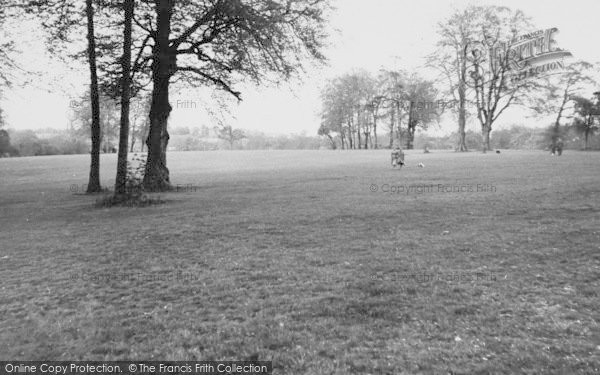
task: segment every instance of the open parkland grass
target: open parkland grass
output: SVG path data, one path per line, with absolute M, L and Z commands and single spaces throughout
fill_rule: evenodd
M 0 159 L 0 360 L 241 360 L 252 357 L 273 361 L 275 374 L 486 374 L 491 373 L 600 374 L 600 153 L 568 152 L 557 158 L 545 152 L 505 151 L 500 153 L 407 152 L 407 166 L 400 170 L 391 169 L 389 151 L 351 151 L 172 152 L 167 155 L 173 184 L 180 185 L 179 191 L 160 195 L 167 203 L 145 207 L 94 208 L 97 197 L 80 193 L 87 180 L 89 155 Z M 102 155 L 102 184 L 113 185 L 116 155 Z

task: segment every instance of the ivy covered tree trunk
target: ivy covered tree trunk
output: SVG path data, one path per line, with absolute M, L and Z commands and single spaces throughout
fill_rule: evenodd
M 87 193 L 95 193 L 101 191 L 100 178 L 100 149 L 101 139 L 99 95 L 97 69 L 96 62 L 96 49 L 94 27 L 94 13 L 92 0 L 86 0 L 87 32 L 87 40 L 88 44 L 87 49 L 90 72 L 90 94 L 92 115 L 91 134 L 91 141 L 92 145 L 91 152 L 91 160 L 89 178 L 87 188 Z
M 169 102 L 169 88 L 170 78 L 176 69 L 176 55 L 169 45 L 169 38 L 171 30 L 171 18 L 173 10 L 173 0 L 156 0 L 157 25 L 153 57 L 152 74 L 153 86 L 152 99 L 150 111 L 150 128 L 147 142 L 148 154 L 143 184 L 146 189 L 152 191 L 163 191 L 172 189 L 166 161 L 166 153 L 169 137 L 167 129 L 168 119 L 172 108 Z

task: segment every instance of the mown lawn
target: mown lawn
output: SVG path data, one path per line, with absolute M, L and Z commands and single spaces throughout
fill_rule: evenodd
M 169 153 L 172 181 L 180 186 L 180 191 L 161 195 L 164 205 L 130 208 L 93 208 L 97 197 L 77 193 L 88 179 L 88 155 L 0 159 L 0 360 L 65 360 L 240 360 L 258 355 L 260 360 L 272 360 L 276 374 L 465 374 L 511 373 L 600 374 L 600 153 L 567 152 L 558 158 L 542 152 L 465 153 L 407 153 L 408 166 L 399 171 L 389 167 L 389 151 L 265 151 Z M 115 156 L 102 156 L 102 180 L 108 186 L 114 181 Z M 463 192 L 437 192 L 455 186 Z

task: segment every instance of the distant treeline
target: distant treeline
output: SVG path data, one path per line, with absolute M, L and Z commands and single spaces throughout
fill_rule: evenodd
M 496 130 L 491 134 L 490 144 L 493 149 L 549 150 L 551 146 L 554 131 L 553 127 L 543 128 L 532 128 L 516 125 L 509 128 Z M 415 148 L 422 149 L 426 147 L 430 149 L 455 149 L 458 139 L 458 133 L 455 132 L 447 136 L 439 137 L 431 137 L 420 134 L 416 135 Z M 581 150 L 585 149 L 585 142 L 584 135 L 574 126 L 562 127 L 560 136 L 566 149 L 577 150 Z M 482 140 L 482 132 L 469 130 L 465 135 L 465 139 L 466 145 L 469 150 L 481 150 Z M 591 136 L 588 140 L 588 150 L 600 150 L 600 137 L 596 136 Z
M 506 149 L 549 150 L 551 145 L 555 127 L 541 128 L 532 128 L 520 125 L 515 125 L 509 128 L 496 130 L 491 134 L 490 145 L 492 149 Z M 458 131 L 444 136 L 429 136 L 422 132 L 416 132 L 414 136 L 413 149 L 437 149 L 452 150 L 456 148 L 459 141 Z M 566 126 L 561 128 L 560 136 L 566 149 L 581 150 L 586 149 L 585 134 L 576 126 Z M 483 140 L 481 131 L 467 130 L 465 136 L 465 144 L 469 150 L 481 150 Z M 600 136 L 588 133 L 588 150 L 600 150 Z M 339 136 L 334 136 L 328 143 L 329 148 L 341 148 L 341 140 Z M 389 134 L 383 134 L 380 138 L 380 144 L 389 145 Z M 404 132 L 401 132 L 400 137 L 404 138 Z
M 287 135 L 270 135 L 260 132 L 244 131 L 239 139 L 234 142 L 222 138 L 217 130 L 206 127 L 189 128 L 185 126 L 171 129 L 169 151 L 185 151 L 236 150 L 249 150 L 272 149 L 280 150 L 319 149 L 328 147 L 328 142 L 317 135 L 311 136 L 304 133 Z M 9 130 L 0 130 L 0 157 L 35 156 L 70 154 L 88 154 L 91 150 L 91 143 L 89 137 L 79 131 L 50 129 L 20 130 L 7 129 Z M 107 133 L 101 143 L 101 153 L 115 153 L 117 149 L 117 138 Z M 137 152 L 146 152 L 145 142 L 138 140 L 130 151 Z
M 220 138 L 215 130 L 204 127 L 190 128 L 184 126 L 172 129 L 169 150 L 178 151 L 243 150 L 300 150 L 331 149 L 331 141 L 323 137 L 306 135 L 305 133 L 288 135 L 270 135 L 260 132 L 244 131 L 242 138 L 232 143 Z M 90 152 L 90 143 L 89 138 L 80 133 L 66 130 L 45 129 L 16 131 L 18 130 L 0 130 L 0 156 L 34 156 L 72 154 L 85 154 Z M 517 125 L 507 129 L 498 129 L 492 135 L 491 144 L 494 149 L 512 149 L 547 150 L 552 142 L 552 129 L 532 128 Z M 417 132 L 414 141 L 414 149 L 455 149 L 458 138 L 457 132 L 444 136 L 431 136 Z M 580 150 L 585 148 L 584 136 L 574 127 L 565 127 L 561 136 L 566 149 Z M 466 131 L 466 146 L 471 150 L 478 150 L 482 143 L 482 132 Z M 116 152 L 115 140 L 108 139 L 103 142 L 102 153 Z M 594 135 L 588 138 L 588 149 L 600 150 L 600 136 Z M 143 142 L 137 142 L 137 146 L 131 151 L 144 152 Z M 388 145 L 387 135 L 381 135 L 382 144 Z

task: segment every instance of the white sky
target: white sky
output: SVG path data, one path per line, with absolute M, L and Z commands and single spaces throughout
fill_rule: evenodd
M 337 9 L 331 21 L 332 27 L 338 31 L 333 33 L 327 55 L 330 61 L 329 66 L 310 72 L 303 82 L 291 82 L 279 88 L 242 87 L 244 101 L 240 104 L 232 104 L 230 110 L 235 119 L 230 119 L 234 126 L 252 130 L 259 130 L 269 133 L 300 133 L 315 134 L 319 126 L 320 90 L 327 79 L 360 68 L 376 72 L 380 67 L 399 68 L 423 73 L 426 78 L 434 79 L 422 70 L 424 56 L 431 52 L 436 41 L 436 24 L 449 16 L 453 9 L 462 8 L 473 3 L 469 1 L 397 0 L 336 0 Z M 21 59 L 26 68 L 43 72 L 43 76 L 24 88 L 4 89 L 2 105 L 5 110 L 9 127 L 16 129 L 51 128 L 63 129 L 67 127 L 71 100 L 78 97 L 85 88 L 87 77 L 86 66 L 78 67 L 75 71 L 67 69 L 64 64 L 44 56 L 43 38 L 27 33 L 28 37 L 27 53 Z M 545 1 L 519 0 L 489 1 L 482 0 L 475 4 L 503 5 L 524 11 L 539 29 L 557 27 L 560 31 L 556 38 L 559 46 L 572 52 L 575 58 L 593 62 L 600 61 L 600 50 L 597 46 L 600 0 L 549 0 Z M 169 126 L 199 126 L 204 124 L 212 126 L 202 109 L 202 92 L 176 92 L 170 97 L 173 110 Z M 525 111 L 517 109 L 507 111 L 499 118 L 496 129 L 516 123 L 538 126 L 546 122 L 524 117 Z M 447 118 L 434 133 L 446 133 L 455 130 L 454 118 Z M 177 104 L 177 99 L 197 102 L 196 109 Z M 476 130 L 474 122 L 469 127 Z

